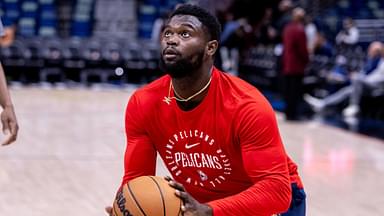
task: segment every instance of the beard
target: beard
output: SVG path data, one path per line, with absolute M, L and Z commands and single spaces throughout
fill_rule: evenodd
M 195 71 L 200 68 L 203 63 L 204 54 L 204 50 L 201 50 L 195 54 L 181 58 L 172 63 L 166 63 L 164 59 L 163 54 L 161 54 L 160 63 L 160 69 L 171 76 L 173 78 L 182 78 L 187 76 L 191 74 Z

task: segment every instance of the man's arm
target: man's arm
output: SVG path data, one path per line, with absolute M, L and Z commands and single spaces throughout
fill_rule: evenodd
M 291 191 L 286 154 L 280 138 L 274 112 L 272 110 L 269 105 L 264 105 L 257 104 L 257 106 L 253 105 L 249 105 L 239 113 L 239 117 L 240 121 L 237 127 L 239 135 L 244 167 L 250 177 L 255 184 L 241 193 L 222 199 L 210 202 L 209 204 L 213 209 L 213 215 L 217 216 L 236 215 L 270 215 L 286 211 L 290 205 L 291 195 Z
M 126 112 L 125 123 L 127 144 L 126 149 L 124 160 L 124 166 L 125 170 L 123 180 L 123 184 L 132 179 L 139 176 L 148 175 L 154 175 L 156 166 L 156 151 L 151 141 L 146 133 L 145 126 L 148 123 L 142 114 L 142 110 L 137 100 L 136 95 L 133 95 L 130 100 L 127 107 Z
M 18 132 L 18 125 L 13 105 L 9 94 L 5 77 L 3 68 L 1 64 L 0 65 L 0 104 L 3 109 L 1 113 L 1 117 L 2 127 L 3 132 L 6 136 L 6 138 L 2 143 L 2 145 L 6 145 L 10 144 L 16 140 Z
M 368 85 L 372 87 L 379 87 L 384 81 L 384 60 L 382 59 L 376 69 L 374 70 L 363 78 L 363 82 Z
M 149 175 L 155 175 L 156 159 L 156 152 L 150 140 L 145 131 L 145 120 L 142 114 L 141 115 L 141 110 L 135 94 L 133 94 L 129 101 L 126 109 L 125 118 L 125 126 L 127 143 L 126 148 L 124 159 L 124 174 L 121 186 L 119 189 L 130 180 L 140 176 Z M 115 216 L 113 209 L 110 205 L 105 208 L 106 213 L 110 216 Z

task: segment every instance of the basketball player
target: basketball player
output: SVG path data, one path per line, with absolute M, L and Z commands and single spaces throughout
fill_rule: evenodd
M 167 176 L 170 185 L 176 189 L 176 194 L 183 200 L 182 215 L 207 216 L 240 216 L 271 215 L 287 212 L 286 215 L 305 215 L 305 196 L 302 184 L 297 172 L 297 167 L 286 154 L 280 137 L 274 112 L 270 105 L 257 89 L 240 79 L 220 71 L 213 66 L 214 56 L 218 48 L 218 39 L 220 35 L 220 26 L 216 18 L 200 7 L 189 5 L 182 5 L 173 12 L 166 24 L 161 37 L 161 63 L 168 74 L 135 92 L 130 99 L 126 111 L 126 124 L 127 146 L 125 154 L 125 173 L 123 179 L 123 184 L 136 177 L 146 175 L 155 175 L 156 161 L 156 153 L 159 152 L 174 180 Z M 113 216 L 111 207 L 107 207 L 107 212 Z
M 5 136 L 5 138 L 2 142 L 1 145 L 6 145 L 10 144 L 16 140 L 18 131 L 18 125 L 12 102 L 8 90 L 3 68 L 0 62 L 0 105 L 3 109 L 1 113 L 1 117 L 2 129 Z M 0 37 L 4 36 L 4 29 L 2 24 L 0 20 Z

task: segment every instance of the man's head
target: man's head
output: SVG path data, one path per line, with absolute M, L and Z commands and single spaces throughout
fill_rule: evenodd
M 213 64 L 213 57 L 218 47 L 218 43 L 220 35 L 220 25 L 217 19 L 211 14 L 205 10 L 197 6 L 185 4 L 178 7 L 170 16 L 168 20 L 165 24 L 161 39 L 161 67 L 174 78 L 184 77 L 201 68 L 205 64 Z
M 383 48 L 384 48 L 382 43 L 378 41 L 375 41 L 371 43 L 368 48 L 368 53 L 367 51 L 368 58 L 373 58 L 381 56 L 383 53 Z
M 299 7 L 295 8 L 292 12 L 292 20 L 298 22 L 303 22 L 306 14 L 304 9 Z
M 278 7 L 280 11 L 285 12 L 291 10 L 293 6 L 292 0 L 283 0 L 279 3 Z
M 343 22 L 343 28 L 345 29 L 349 29 L 353 27 L 354 25 L 354 20 L 352 18 L 348 17 L 344 19 Z

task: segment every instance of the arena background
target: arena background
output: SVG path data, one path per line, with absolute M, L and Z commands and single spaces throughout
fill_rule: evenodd
M 167 0 L 0 0 L 0 15 L 7 35 L 0 40 L 0 60 L 4 68 L 20 127 L 19 137 L 15 144 L 0 148 L 0 216 L 21 215 L 41 216 L 53 214 L 58 215 L 104 215 L 104 206 L 110 205 L 122 178 L 125 142 L 124 127 L 124 110 L 129 97 L 135 89 L 163 75 L 158 68 L 158 31 L 164 17 L 178 4 L 187 1 Z M 304 81 L 305 93 L 321 98 L 329 94 L 327 75 L 341 67 L 349 72 L 362 70 L 365 64 L 368 46 L 373 41 L 384 41 L 384 2 L 379 0 L 302 0 L 298 1 L 278 0 L 261 1 L 243 0 L 189 1 L 201 5 L 217 14 L 224 27 L 230 21 L 241 21 L 240 27 L 229 32 L 218 55 L 216 66 L 248 81 L 261 90 L 271 103 L 276 112 L 282 136 L 288 152 L 298 164 L 308 196 L 308 216 L 357 215 L 384 215 L 384 187 L 384 83 L 372 93 L 365 93 L 360 103 L 360 114 L 352 120 L 344 117 L 342 112 L 348 104 L 345 100 L 317 114 L 308 103 L 301 103 L 301 121 L 287 122 L 281 112 L 285 106 L 281 94 L 281 38 L 284 24 L 289 21 L 289 12 L 296 7 L 303 7 L 308 15 L 307 24 L 313 24 L 326 42 L 329 53 L 311 54 Z M 336 35 L 343 30 L 343 20 L 348 17 L 352 18 L 359 32 L 358 43 L 345 49 L 336 43 Z M 158 175 L 167 174 L 159 159 Z

